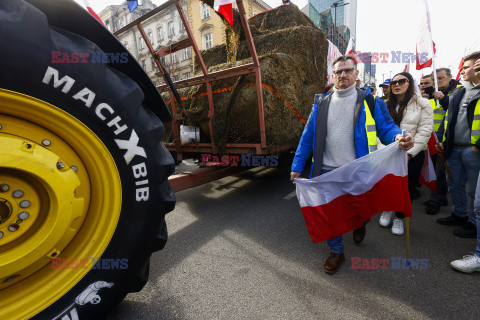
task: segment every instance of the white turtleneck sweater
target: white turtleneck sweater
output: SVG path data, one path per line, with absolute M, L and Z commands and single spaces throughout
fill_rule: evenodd
M 356 155 L 354 143 L 354 113 L 357 94 L 354 83 L 351 87 L 342 90 L 338 89 L 334 89 L 331 100 L 328 112 L 326 141 L 323 159 L 323 165 L 322 169 L 327 170 L 332 170 L 351 162 L 356 159 Z

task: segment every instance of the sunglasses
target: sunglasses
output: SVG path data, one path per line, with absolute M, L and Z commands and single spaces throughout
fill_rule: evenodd
M 403 85 L 408 82 L 409 82 L 408 79 L 404 78 L 403 79 L 392 81 L 390 83 L 391 86 L 394 86 L 398 84 L 399 85 Z
M 355 69 L 356 68 L 347 68 L 349 69 L 334 70 L 333 73 L 338 76 L 340 76 L 344 71 L 346 75 L 350 75 Z

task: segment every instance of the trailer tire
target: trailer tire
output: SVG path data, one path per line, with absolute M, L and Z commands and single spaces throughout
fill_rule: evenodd
M 145 95 L 136 83 L 107 63 L 53 63 L 53 51 L 72 58 L 77 53 L 101 52 L 100 48 L 87 39 L 67 31 L 49 26 L 46 16 L 33 6 L 22 1 L 7 1 L 0 2 L 0 43 L 9 45 L 0 45 L 0 139 L 22 139 L 44 155 L 58 154 L 60 159 L 77 156 L 83 162 L 90 184 L 89 202 L 83 201 L 84 222 L 63 250 L 52 251 L 50 258 L 69 260 L 83 257 L 68 256 L 69 252 L 81 252 L 86 255 L 99 251 L 99 256 L 84 257 L 98 263 L 95 268 L 77 270 L 67 263 L 64 269 L 52 271 L 49 265 L 45 265 L 28 278 L 16 273 L 12 281 L 0 273 L 0 319 L 106 319 L 114 307 L 130 292 L 141 290 L 148 279 L 149 261 L 152 252 L 162 249 L 167 241 L 167 230 L 164 217 L 175 206 L 175 196 L 167 178 L 174 172 L 174 160 L 161 142 L 165 132 L 162 122 L 148 109 L 141 105 Z M 57 169 L 72 178 L 76 173 L 81 183 L 78 188 L 86 188 L 78 169 L 66 161 L 58 160 Z M 27 296 L 20 306 L 2 304 L 2 297 L 12 297 L 12 293 Z M 30 286 L 37 287 L 46 293 L 28 300 L 33 293 L 26 291 L 28 281 L 37 281 Z M 57 141 L 75 152 L 55 151 Z M 70 247 L 84 242 L 92 247 L 91 251 Z M 52 132 L 48 146 L 39 132 Z M 72 280 L 59 281 L 62 273 L 72 275 Z M 52 275 L 55 271 L 55 277 L 41 282 L 41 275 Z M 0 181 L 3 173 L 16 169 L 0 167 Z M 104 224 L 106 228 L 92 227 L 97 220 Z M 89 233 L 93 234 L 91 238 L 81 238 Z M 0 251 L 0 268 L 2 268 L 1 257 L 5 252 Z M 8 280 L 12 282 L 7 286 L 1 287 Z M 91 145 L 79 143 L 91 140 Z M 92 212 L 101 213 L 94 217 Z M 18 151 L 17 157 L 24 157 Z M 44 173 L 31 172 L 40 175 Z

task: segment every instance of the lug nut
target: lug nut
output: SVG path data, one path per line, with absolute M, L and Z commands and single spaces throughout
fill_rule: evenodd
M 71 169 L 75 172 L 77 172 L 78 168 L 75 166 L 71 166 Z
M 60 170 L 65 168 L 65 164 L 62 162 L 58 162 L 56 165 L 57 169 L 58 169 Z
M 12 196 L 15 198 L 21 198 L 24 194 L 22 190 L 15 190 L 14 192 L 13 190 Z
M 19 205 L 20 205 L 21 208 L 25 208 L 29 207 L 31 203 L 29 202 L 31 201 L 26 200 L 22 200 L 24 201 L 21 201 Z
M 10 189 L 9 185 L 5 184 L 1 184 L 0 186 L 0 190 L 3 192 L 6 192 Z
M 8 230 L 11 232 L 14 232 L 18 230 L 20 226 L 18 225 L 20 224 L 14 223 L 13 223 L 8 226 Z
M 29 218 L 29 213 L 25 211 L 23 211 L 18 214 L 18 218 L 22 220 L 25 220 Z
M 0 240 L 3 236 L 4 234 L 1 230 L 0 233 Z
M 46 146 L 50 146 L 51 145 L 51 141 L 47 139 L 43 139 L 45 140 L 42 140 L 42 145 Z

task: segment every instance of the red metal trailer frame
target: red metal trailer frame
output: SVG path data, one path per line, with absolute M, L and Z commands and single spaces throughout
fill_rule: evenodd
M 172 126 L 173 142 L 165 143 L 168 150 L 177 152 L 177 160 L 182 160 L 190 157 L 194 154 L 203 153 L 218 154 L 218 150 L 214 140 L 212 118 L 215 112 L 211 82 L 213 81 L 235 77 L 255 72 L 260 135 L 260 143 L 227 143 L 224 150 L 225 154 L 248 154 L 265 155 L 271 152 L 277 152 L 288 149 L 288 146 L 282 146 L 266 149 L 265 119 L 262 92 L 262 81 L 259 61 L 246 15 L 242 0 L 236 0 L 238 10 L 252 59 L 252 63 L 214 72 L 208 72 L 202 56 L 194 38 L 186 16 L 179 0 L 170 0 L 115 32 L 114 35 L 118 36 L 132 27 L 137 27 L 151 54 L 166 84 L 156 87 L 161 92 L 169 92 L 171 108 L 173 116 Z M 206 84 L 209 107 L 209 125 L 210 143 L 181 144 L 180 137 L 180 121 L 186 119 L 178 113 L 173 91 L 168 85 L 166 76 L 160 58 L 164 56 L 191 46 L 193 48 L 197 61 L 201 68 L 203 75 L 201 75 L 175 82 L 175 88 L 182 88 L 202 84 Z M 155 51 L 152 46 L 143 28 L 141 23 L 171 5 L 175 5 L 189 38 Z M 215 180 L 249 169 L 249 167 L 233 167 L 229 169 L 224 167 L 212 167 L 202 169 L 194 173 L 175 175 L 169 179 L 175 191 L 179 191 Z

